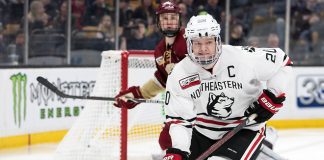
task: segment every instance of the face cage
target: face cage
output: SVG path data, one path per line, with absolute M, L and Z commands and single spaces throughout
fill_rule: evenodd
M 194 62 L 202 66 L 202 67 L 206 67 L 212 65 L 210 64 L 215 64 L 218 60 L 222 52 L 222 45 L 220 36 L 219 35 L 215 37 L 216 45 L 216 53 L 214 55 L 202 56 L 198 56 L 194 55 L 192 48 L 192 40 L 191 38 L 187 38 L 187 46 L 189 58 Z
M 164 13 L 161 13 L 156 16 L 158 17 L 156 18 L 157 22 L 157 26 L 162 34 L 166 36 L 167 37 L 175 37 L 178 32 L 180 31 L 181 25 L 181 17 L 179 13 L 179 19 L 178 28 L 174 30 L 167 30 L 169 29 L 165 30 L 162 30 L 162 28 L 160 22 L 160 18 L 159 18 L 160 14 L 163 14 Z

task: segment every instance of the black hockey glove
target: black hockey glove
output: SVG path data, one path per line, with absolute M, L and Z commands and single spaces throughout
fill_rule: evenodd
M 189 153 L 185 152 L 175 148 L 168 148 L 166 152 L 166 154 L 163 158 L 163 160 L 189 160 Z
M 253 102 L 245 112 L 244 115 L 247 117 L 255 113 L 257 114 L 257 116 L 254 120 L 258 123 L 261 123 L 266 121 L 270 119 L 274 114 L 278 112 L 281 107 L 282 107 L 286 97 L 285 96 L 284 94 L 280 95 L 277 97 L 271 92 L 268 90 L 263 90 L 263 92 L 257 101 Z

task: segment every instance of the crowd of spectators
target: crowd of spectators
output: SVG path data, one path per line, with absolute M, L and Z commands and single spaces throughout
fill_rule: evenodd
M 72 10 L 72 50 L 84 49 L 85 45 L 80 45 L 84 38 L 89 38 L 93 43 L 95 39 L 102 41 L 96 45 L 87 45 L 92 49 L 100 51 L 101 50 L 115 49 L 115 43 L 118 44 L 119 49 L 125 49 L 129 50 L 133 49 L 152 50 L 162 37 L 156 26 L 155 10 L 161 0 L 120 0 L 119 15 L 119 27 L 115 29 L 115 15 L 114 0 L 71 0 Z M 219 22 L 222 28 L 221 36 L 223 41 L 225 40 L 224 30 L 229 30 L 229 44 L 234 45 L 244 45 L 261 46 L 266 47 L 268 42 L 271 41 L 284 50 L 285 10 L 285 1 L 277 0 L 266 1 L 258 0 L 249 0 L 231 1 L 230 16 L 230 28 L 225 28 L 225 0 L 175 0 L 178 4 L 181 10 L 181 21 L 182 27 L 185 27 L 191 16 L 204 13 L 209 13 Z M 30 0 L 28 15 L 24 16 L 24 0 L 0 0 L 0 59 L 3 59 L 4 55 L 8 54 L 8 48 L 9 44 L 14 44 L 17 46 L 16 53 L 19 57 L 19 63 L 23 63 L 24 46 L 24 34 L 23 30 L 24 20 L 28 21 L 29 37 L 38 36 L 39 30 L 46 30 L 46 33 L 55 33 L 55 35 L 66 36 L 68 15 L 68 4 L 67 0 Z M 291 45 L 299 45 L 302 50 L 293 50 L 301 54 L 305 54 L 311 52 L 319 52 L 324 55 L 323 50 L 320 30 L 323 17 L 323 0 L 292 0 L 291 11 Z M 115 33 L 119 36 L 119 42 L 115 41 Z M 292 47 L 291 48 L 296 49 L 299 47 Z M 34 53 L 30 55 L 38 55 Z

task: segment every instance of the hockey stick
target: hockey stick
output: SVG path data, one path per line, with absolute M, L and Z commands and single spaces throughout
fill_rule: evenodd
M 37 76 L 37 81 L 52 91 L 59 96 L 65 98 L 81 99 L 96 100 L 111 101 L 115 101 L 115 98 L 113 97 L 105 97 L 87 96 L 80 96 L 70 95 L 66 94 L 61 91 L 46 79 L 40 76 L 38 78 Z M 164 101 L 156 100 L 137 99 L 136 99 L 129 99 L 127 100 L 132 102 L 139 103 L 155 103 L 164 104 Z
M 243 120 L 242 122 L 231 131 L 226 134 L 223 138 L 219 140 L 211 146 L 196 159 L 197 160 L 203 160 L 209 156 L 212 153 L 220 147 L 231 138 L 238 132 L 246 126 L 246 125 L 257 117 L 257 114 L 253 114 Z

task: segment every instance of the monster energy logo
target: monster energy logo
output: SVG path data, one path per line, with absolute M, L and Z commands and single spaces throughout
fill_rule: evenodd
M 19 73 L 11 76 L 10 79 L 12 82 L 12 87 L 13 101 L 13 105 L 14 121 L 16 125 L 21 126 L 22 118 L 25 122 L 26 118 L 26 98 L 27 100 L 26 94 L 27 78 L 26 74 L 23 74 Z

